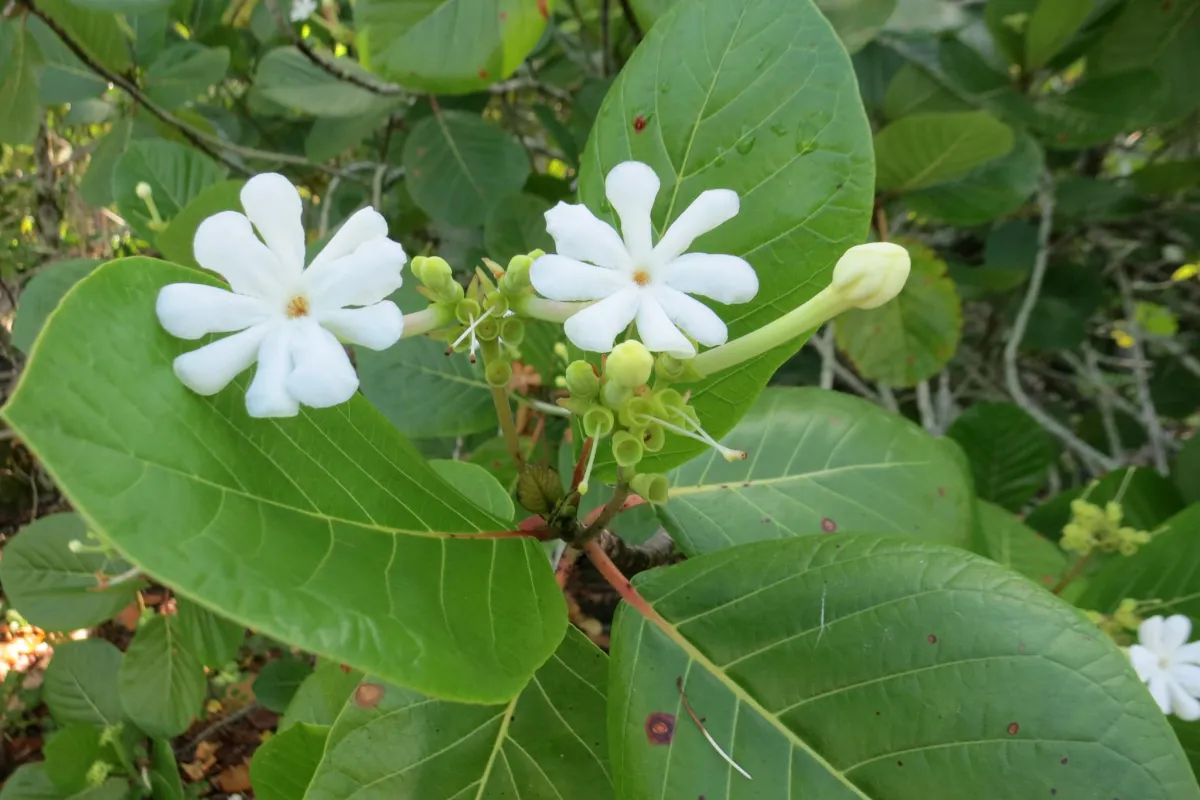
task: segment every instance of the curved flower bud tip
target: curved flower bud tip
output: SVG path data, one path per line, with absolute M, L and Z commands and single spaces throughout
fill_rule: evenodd
M 891 243 L 877 242 L 852 247 L 840 258 L 834 269 L 831 286 L 838 292 L 849 306 L 864 309 L 876 308 L 893 299 L 902 289 L 910 273 L 911 263 L 909 254 L 905 248 Z
M 626 389 L 636 389 L 644 385 L 649 381 L 654 365 L 654 357 L 641 341 L 629 340 L 615 346 L 605 362 L 605 375 Z
M 257 361 L 258 368 L 246 394 L 246 409 L 252 417 L 296 416 L 300 406 L 329 407 L 350 400 L 359 382 L 341 341 L 381 351 L 395 343 L 403 332 L 403 314 L 387 297 L 400 287 L 406 255 L 399 244 L 387 238 L 387 222 L 374 210 L 366 207 L 350 217 L 306 270 L 304 266 L 305 237 L 301 221 L 302 202 L 296 188 L 282 175 L 266 173 L 250 179 L 240 193 L 245 215 L 228 211 L 206 218 L 195 232 L 194 250 L 197 263 L 227 279 L 229 289 L 197 284 L 170 284 L 159 292 L 155 308 L 161 324 L 172 335 L 191 340 L 215 333 L 235 333 L 177 358 L 173 365 L 178 378 L 191 389 L 206 396 L 218 392 Z
M 690 295 L 701 295 L 728 304 L 751 301 L 759 289 L 755 270 L 743 259 L 730 255 L 684 254 L 696 239 L 738 214 L 739 196 L 730 190 L 709 190 L 701 193 L 654 245 L 651 212 L 661 183 L 649 165 L 630 161 L 615 166 L 606 179 L 606 195 L 619 217 L 624 237 L 581 205 L 560 204 L 546 213 L 547 230 L 556 243 L 557 254 L 540 256 L 532 265 L 528 278 L 541 295 L 553 301 L 596 301 L 567 319 L 564 327 L 570 340 L 583 351 L 610 352 L 617 336 L 633 323 L 643 344 L 650 350 L 688 359 L 697 354 L 694 342 L 713 348 L 727 341 L 727 326 L 713 310 Z

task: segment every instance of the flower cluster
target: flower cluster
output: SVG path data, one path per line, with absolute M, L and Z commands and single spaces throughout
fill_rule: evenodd
M 1164 714 L 1173 714 L 1188 722 L 1200 719 L 1200 642 L 1188 643 L 1192 626 L 1189 618 L 1181 614 L 1164 618 L 1160 616 L 1151 617 L 1142 622 L 1138 629 L 1138 643 L 1131 646 L 1128 651 L 1131 662 L 1138 675 L 1148 686 L 1150 693 Z
M 1121 524 L 1123 517 L 1123 508 L 1118 502 L 1108 502 L 1103 509 L 1082 499 L 1078 499 L 1071 502 L 1072 519 L 1064 528 L 1060 544 L 1063 549 L 1086 555 L 1095 550 L 1106 553 L 1119 552 L 1124 555 L 1133 555 L 1139 547 L 1150 541 L 1150 534 Z

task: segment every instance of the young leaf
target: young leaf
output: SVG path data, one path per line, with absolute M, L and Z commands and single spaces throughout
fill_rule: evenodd
M 95 762 L 102 761 L 115 768 L 118 764 L 118 758 L 111 745 L 101 744 L 102 730 L 94 725 L 73 723 L 59 730 L 44 746 L 47 773 L 55 787 L 64 795 L 73 795 L 88 789 L 88 772 Z
M 328 659 L 318 659 L 315 669 L 300 685 L 288 706 L 279 725 L 279 731 L 284 731 L 298 723 L 327 727 L 333 724 L 338 714 L 362 678 L 362 673 Z
M 430 469 L 406 440 L 361 397 L 342 406 L 282 420 L 251 420 L 243 408 L 249 373 L 214 398 L 199 397 L 183 387 L 171 370 L 171 359 L 196 346 L 162 332 L 154 313 L 155 298 L 162 286 L 175 282 L 218 283 L 205 273 L 145 258 L 130 258 L 104 265 L 76 287 L 47 326 L 4 415 L 50 471 L 73 503 L 135 566 L 224 616 L 267 635 L 403 684 L 472 702 L 507 702 L 557 646 L 566 623 L 563 600 L 538 543 L 528 538 L 474 538 L 465 534 L 504 530 L 504 522 L 469 504 Z M 86 399 L 71 387 L 88 386 Z
M 83 723 L 101 727 L 111 727 L 121 722 L 124 717 L 118 690 L 118 676 L 122 663 L 122 653 L 108 641 L 100 639 L 86 639 L 70 642 L 57 646 L 46 670 L 43 688 L 43 698 L 55 719 L 59 724 Z
M 734 798 L 761 787 L 821 798 L 943 797 L 947 786 L 968 797 L 1088 796 L 1103 785 L 1106 797 L 1176 800 L 1200 797 L 1200 788 L 1169 725 L 1117 646 L 1073 608 L 1009 571 L 955 548 L 870 536 L 806 537 L 744 545 L 637 576 L 635 586 L 665 622 L 667 632 L 624 604 L 614 624 L 609 726 L 618 797 Z M 736 773 L 703 734 L 696 720 L 754 782 Z M 669 736 L 646 742 L 651 723 L 671 721 L 658 729 Z
M 178 767 L 170 740 L 156 738 L 151 741 L 151 762 L 149 774 L 153 800 L 185 800 L 185 795 Z
M 68 544 L 73 540 L 86 541 L 86 525 L 76 514 L 63 513 L 40 518 L 21 530 L 20 534 L 6 544 L 0 566 L 0 579 L 9 602 L 30 623 L 48 631 L 67 632 L 90 627 L 110 619 L 130 603 L 145 583 L 139 580 L 126 580 L 114 586 L 107 586 L 102 580 L 122 574 L 130 568 L 125 561 L 96 552 L 72 553 Z
M 875 137 L 875 149 L 878 166 L 877 186 L 880 191 L 904 192 L 936 185 L 960 178 L 973 170 L 1012 151 L 1014 137 L 1013 130 L 983 110 L 951 113 L 926 113 L 904 117 L 881 130 Z
M 177 622 L 182 642 L 197 658 L 202 664 L 213 669 L 220 669 L 236 657 L 246 634 L 245 628 L 241 625 L 218 615 L 196 603 L 180 598 L 177 601 Z
M 1018 406 L 1008 403 L 978 403 L 965 410 L 950 427 L 946 434 L 963 448 L 970 460 L 977 495 L 1012 511 L 1020 511 L 1046 483 L 1051 468 L 1058 456 L 1058 448 L 1052 438 L 1037 422 Z
M 113 176 L 113 192 L 118 210 L 143 238 L 153 242 L 158 232 L 151 224 L 152 219 L 146 202 L 137 196 L 136 188 L 139 183 L 146 182 L 151 186 L 153 200 L 164 223 L 173 220 L 182 209 L 206 187 L 223 179 L 224 169 L 194 148 L 173 141 L 150 139 L 140 139 L 132 142 L 117 163 Z
M 128 648 L 120 672 L 120 700 L 126 714 L 139 728 L 152 736 L 169 738 L 186 731 L 194 717 L 199 713 L 206 693 L 207 683 L 203 666 L 184 639 L 178 616 L 158 614 L 140 627 Z
M 1040 585 L 1050 588 L 1055 585 L 1066 569 L 1066 555 L 1059 547 L 1024 524 L 1010 512 L 997 505 L 981 500 L 976 504 L 977 520 L 985 547 L 985 553 L 990 559 L 1019 573 Z
M 875 532 L 917 536 L 928 540 L 966 546 L 971 530 L 971 488 L 958 465 L 921 427 L 856 397 L 810 388 L 769 388 L 723 443 L 749 452 L 748 460 L 728 463 L 715 453 L 691 462 L 673 472 L 670 500 L 660 513 L 665 526 L 687 554 L 698 555 L 752 541 L 839 532 Z
M 969 226 L 981 224 L 1017 211 L 1034 192 L 1044 168 L 1044 157 L 1041 149 L 1034 138 L 1025 133 L 1017 133 L 1012 151 L 975 169 L 958 179 L 905 194 L 903 200 L 910 208 L 918 213 L 952 225 Z
M 340 79 L 317 66 L 295 48 L 287 47 L 272 50 L 259 62 L 255 76 L 254 89 L 257 93 L 275 103 L 319 117 L 354 117 L 371 111 L 377 106 L 378 96 L 366 89 Z M 368 77 L 370 76 L 349 59 L 339 59 L 335 62 L 339 68 Z
M 430 460 L 429 464 L 440 477 L 456 489 L 470 502 L 482 508 L 499 519 L 512 521 L 516 513 L 512 498 L 507 490 L 484 468 L 472 463 L 448 459 Z
M 182 42 L 163 51 L 146 72 L 145 89 L 150 98 L 162 106 L 172 109 L 189 104 L 208 91 L 210 87 L 222 81 L 229 66 L 230 52 L 227 47 L 208 48 L 192 42 Z
M 250 767 L 251 780 L 255 793 L 256 800 L 306 800 L 308 787 L 321 760 L 330 730 L 330 726 L 299 723 L 274 736 L 255 751 Z
M 294 698 L 300 686 L 314 672 L 307 660 L 289 655 L 285 655 L 266 664 L 255 679 L 253 685 L 253 691 L 258 702 L 266 708 L 276 713 L 283 713 Z
M 608 92 L 582 159 L 579 197 L 601 218 L 617 223 L 604 196 L 605 175 L 617 164 L 632 159 L 650 164 L 663 183 L 651 214 L 656 232 L 661 235 L 704 189 L 731 189 L 740 195 L 740 214 L 694 242 L 691 251 L 742 256 L 755 268 L 761 286 L 753 302 L 727 307 L 710 304 L 728 325 L 730 339 L 749 333 L 804 303 L 827 284 L 833 265 L 848 247 L 863 242 L 873 203 L 872 150 L 868 125 L 849 58 L 824 17 L 809 0 L 680 0 L 647 34 Z M 735 369 L 716 374 L 692 386 L 692 401 L 706 430 L 717 438 L 728 432 L 749 407 L 778 367 L 803 344 L 803 336 Z M 639 470 L 664 472 L 703 452 L 703 445 L 672 435 L 661 452 L 640 462 Z
M 1092 13 L 1095 0 L 1041 0 L 1030 16 L 1025 34 L 1025 66 L 1027 71 L 1033 71 L 1041 68 L 1063 49 Z
M 68 794 L 58 789 L 51 780 L 45 763 L 32 763 L 19 766 L 5 782 L 0 793 L 0 800 L 123 800 L 127 797 L 129 790 L 128 782 L 119 778 L 111 778 L 97 787 L 73 794 Z

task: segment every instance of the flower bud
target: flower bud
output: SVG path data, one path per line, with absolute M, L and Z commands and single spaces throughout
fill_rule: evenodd
M 666 440 L 665 430 L 660 424 L 652 422 L 644 428 L 642 435 L 642 442 L 644 450 L 651 453 L 656 453 L 662 450 Z
M 648 382 L 654 366 L 654 357 L 643 343 L 633 340 L 629 340 L 616 345 L 608 356 L 605 365 L 606 377 L 624 387 L 630 389 L 636 389 Z
M 600 381 L 592 365 L 585 361 L 580 360 L 571 363 L 566 370 L 566 386 L 572 397 L 590 399 L 594 398 L 600 390 Z
M 604 436 L 611 432 L 614 426 L 614 416 L 612 411 L 600 405 L 593 405 L 583 416 L 583 427 L 587 437 L 597 437 Z
M 531 284 L 529 276 L 533 259 L 526 255 L 517 255 L 511 259 L 501 281 L 501 289 L 510 292 L 517 292 L 528 288 Z
M 601 394 L 601 401 L 610 408 L 617 409 L 630 397 L 633 396 L 633 390 L 625 387 L 612 380 L 604 381 Z
M 651 504 L 665 504 L 669 498 L 669 482 L 663 474 L 651 474 L 638 474 L 631 480 L 630 485 L 633 491 Z
M 612 450 L 614 458 L 618 465 L 622 467 L 631 467 L 635 465 L 643 458 L 643 446 L 639 437 L 627 431 L 619 431 L 613 435 L 612 444 Z
M 852 307 L 864 309 L 876 308 L 894 298 L 902 289 L 909 275 L 911 263 L 909 253 L 901 246 L 884 242 L 877 242 L 852 247 L 840 258 L 834 269 L 831 286 Z
M 480 321 L 476 328 L 476 335 L 480 341 L 495 341 L 500 335 L 500 322 L 493 317 L 489 317 Z
M 498 292 L 494 292 L 486 296 L 483 304 L 484 308 L 493 312 L 494 315 L 502 318 L 509 309 L 508 299 Z
M 136 184 L 135 189 L 135 193 L 138 198 L 144 201 L 152 197 L 153 193 L 152 187 L 146 181 L 141 181 Z
M 419 255 L 412 258 L 410 262 L 410 268 L 414 276 L 423 283 L 422 271 L 426 263 L 429 259 L 425 256 Z
M 546 465 L 533 463 L 525 466 L 518 477 L 516 495 L 522 507 L 534 514 L 544 514 L 550 511 L 562 497 L 563 491 L 561 480 L 557 472 Z
M 519 319 L 515 317 L 508 317 L 501 322 L 501 329 L 500 336 L 507 345 L 515 346 L 519 345 L 523 341 L 525 333 L 525 327 L 523 322 Z
M 506 361 L 495 361 L 488 364 L 485 371 L 485 374 L 488 384 L 493 387 L 500 388 L 506 387 L 511 379 L 513 374 L 512 368 L 510 363 Z
M 75 539 L 71 539 L 68 543 L 68 550 L 73 553 L 82 553 L 86 549 L 82 541 Z
M 469 299 L 463 299 L 456 304 L 455 311 L 455 315 L 459 322 L 465 325 L 469 324 L 480 314 L 481 310 L 479 305 L 476 301 Z

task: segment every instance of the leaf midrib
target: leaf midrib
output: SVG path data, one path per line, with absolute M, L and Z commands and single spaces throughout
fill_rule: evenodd
M 671 498 L 695 494 L 709 493 L 719 491 L 785 484 L 792 482 L 810 481 L 816 478 L 850 471 L 861 470 L 887 469 L 895 467 L 918 467 L 932 465 L 932 461 L 919 461 L 893 462 L 874 464 L 857 464 L 817 471 L 750 480 L 733 478 L 723 482 L 672 487 L 669 493 Z

